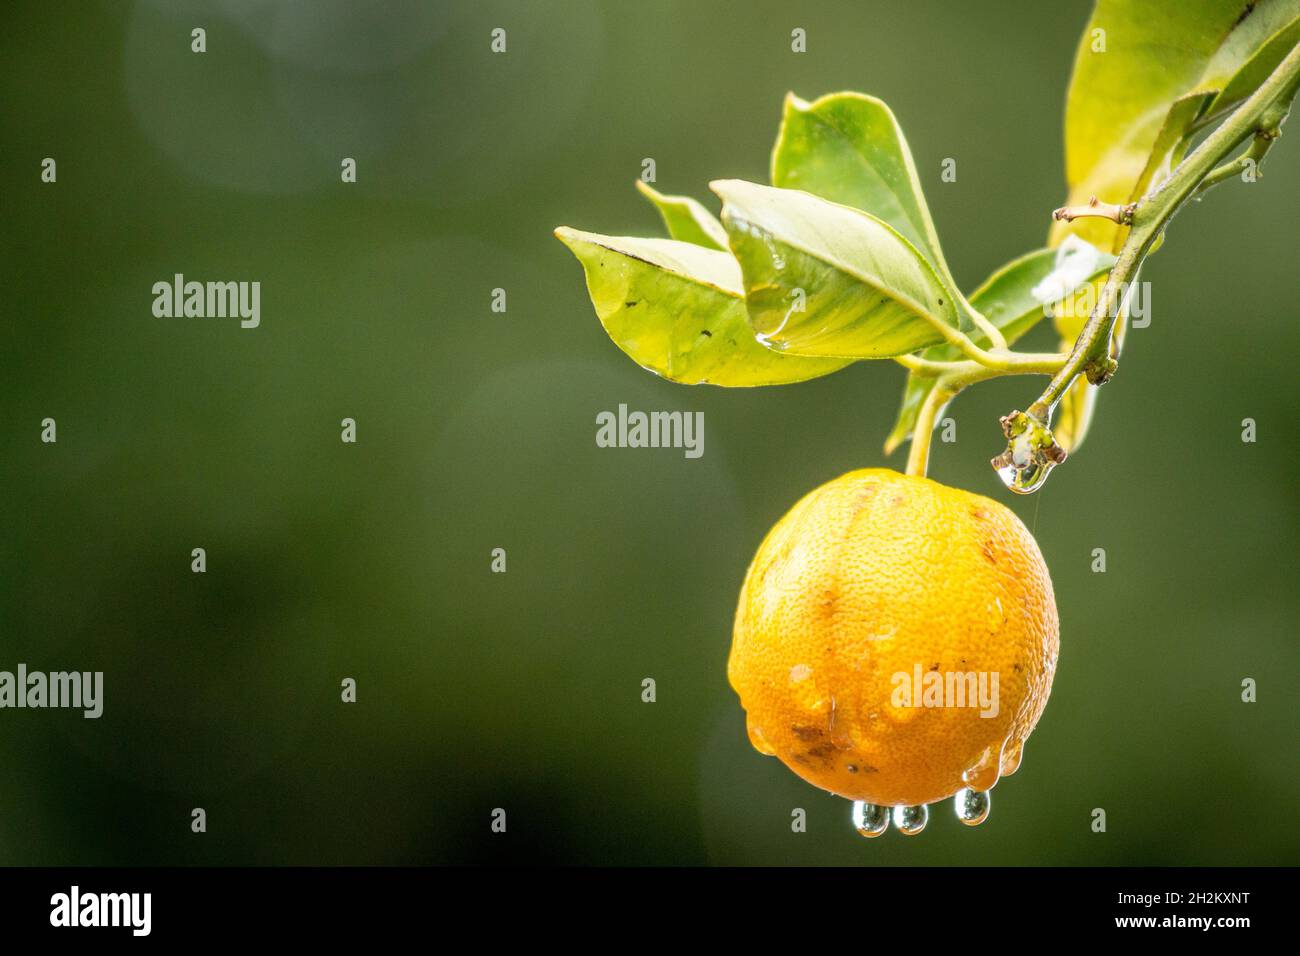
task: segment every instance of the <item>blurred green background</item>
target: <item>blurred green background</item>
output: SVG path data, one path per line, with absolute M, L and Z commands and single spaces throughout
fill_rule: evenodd
M 3 281 L 0 668 L 104 670 L 105 714 L 0 710 L 0 862 L 8 864 L 620 863 L 745 864 L 1282 864 L 1300 859 L 1296 617 L 1295 262 L 1300 146 L 1285 135 L 1257 185 L 1226 185 L 1180 217 L 1142 276 L 1153 284 L 1151 327 L 1134 331 L 1086 445 L 1034 498 L 1011 499 L 987 465 L 1002 444 L 996 416 L 1032 401 L 1042 381 L 1008 378 L 972 389 L 953 406 L 959 441 L 935 446 L 931 477 L 1006 501 L 1035 529 L 1057 585 L 1063 644 L 1055 690 L 1019 773 L 997 787 L 991 821 L 972 832 L 939 806 L 922 838 L 858 839 L 844 801 L 815 790 L 750 748 L 724 671 L 735 599 L 748 559 L 770 525 L 807 490 L 851 468 L 880 465 L 904 375 L 893 363 L 863 364 L 806 385 L 732 391 L 667 384 L 633 366 L 600 330 L 574 259 L 550 234 L 561 223 L 613 234 L 657 232 L 656 214 L 631 188 L 645 157 L 655 158 L 660 189 L 706 197 L 710 178 L 763 179 L 784 93 L 861 89 L 889 101 L 908 134 L 951 267 L 966 287 L 1045 238 L 1051 209 L 1064 198 L 1060 110 L 1089 3 L 785 2 L 158 2 L 8 3 L 3 18 Z M 244 331 L 232 320 L 153 318 L 151 285 L 178 272 L 195 279 L 261 281 L 262 327 Z M 596 448 L 595 415 L 618 406 L 705 412 L 705 454 Z M 358 680 L 358 704 L 339 703 L 341 678 Z M 1259 680 L 1259 703 L 1240 703 L 1242 678 Z M 508 574 L 488 572 L 494 547 L 508 549 Z M 341 418 L 357 419 L 358 444 L 339 442 Z M 489 52 L 491 28 L 507 28 L 508 53 Z M 207 809 L 208 833 L 190 833 L 190 808 Z M 57 158 L 58 184 L 38 180 L 43 157 Z M 340 183 L 340 160 L 357 158 L 358 183 Z M 508 810 L 508 833 L 490 833 L 492 808 Z M 193 547 L 207 548 L 208 573 L 190 573 Z M 1091 808 L 1107 809 L 1108 833 L 1090 832 Z M 57 419 L 58 444 L 39 442 L 44 417 Z M 189 52 L 194 26 L 207 29 L 207 54 Z M 1259 442 L 1241 443 L 1242 418 L 1257 419 Z M 489 311 L 493 288 L 508 290 L 508 313 Z M 1107 549 L 1108 573 L 1089 572 L 1094 547 Z M 793 807 L 808 810 L 808 833 L 791 833 Z M 793 27 L 807 30 L 808 53 L 789 51 Z M 640 702 L 642 678 L 657 680 L 658 703 Z M 946 157 L 957 159 L 957 182 L 939 181 Z M 1052 347 L 1044 328 L 1025 347 Z

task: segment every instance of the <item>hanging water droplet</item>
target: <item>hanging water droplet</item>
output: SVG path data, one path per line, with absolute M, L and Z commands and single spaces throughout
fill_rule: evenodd
M 981 766 L 967 770 L 962 775 L 962 782 L 970 788 L 983 791 L 991 790 L 999 778 L 999 769 L 996 763 L 988 766 Z
M 889 823 L 889 808 L 881 805 L 867 803 L 863 801 L 854 801 L 852 809 L 852 820 L 855 828 L 862 837 L 873 838 L 881 835 L 887 830 Z
M 905 835 L 913 836 L 923 832 L 928 822 L 928 807 L 923 804 L 914 806 L 898 806 L 893 808 L 893 822 L 895 827 Z
M 1001 758 L 1001 776 L 1008 776 L 1014 774 L 1022 762 L 1024 742 L 1013 742 L 1006 747 Z
M 1000 749 L 990 746 L 983 751 L 974 765 L 962 773 L 962 782 L 969 788 L 980 791 L 987 791 L 992 789 L 999 779 L 1000 771 Z
M 1030 494 L 1042 487 L 1045 483 L 1050 472 L 1056 463 L 1034 464 L 1026 468 L 1018 468 L 1008 465 L 998 465 L 995 458 L 994 466 L 1000 479 L 1009 490 L 1019 494 Z
M 1055 440 L 1049 428 L 1037 418 L 1020 411 L 1015 411 L 999 420 L 1008 442 L 1007 450 L 990 461 L 992 466 L 1008 489 L 1019 494 L 1029 494 L 1041 488 L 1053 467 L 1066 459 L 1066 452 Z
M 954 807 L 958 818 L 964 825 L 975 826 L 984 822 L 988 817 L 991 805 L 989 792 L 968 788 L 962 788 L 954 797 Z

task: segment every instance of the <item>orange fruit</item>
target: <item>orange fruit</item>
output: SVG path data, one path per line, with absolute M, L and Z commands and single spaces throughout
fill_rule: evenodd
M 746 712 L 751 743 L 761 752 L 775 756 L 806 781 L 847 798 L 885 806 L 914 806 L 948 798 L 964 788 L 983 791 L 1018 768 L 1022 747 L 1039 719 L 1049 695 L 1058 653 L 1059 624 L 1049 573 L 1032 535 L 1014 513 L 996 501 L 926 479 L 879 468 L 847 473 L 807 494 L 768 532 L 747 572 L 736 615 L 727 675 Z

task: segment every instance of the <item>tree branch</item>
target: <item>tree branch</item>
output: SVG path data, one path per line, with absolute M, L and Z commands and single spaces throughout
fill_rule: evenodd
M 1066 206 L 1053 211 L 1053 219 L 1069 222 L 1079 218 L 1103 218 L 1121 225 L 1131 225 L 1136 203 L 1129 203 L 1124 205 L 1102 202 L 1096 196 L 1092 196 L 1086 205 Z
M 1118 364 L 1110 357 L 1110 340 L 1131 280 L 1169 221 L 1232 151 L 1251 134 L 1264 133 L 1274 138 L 1300 79 L 1300 44 L 1288 53 L 1269 77 L 1152 192 L 1136 203 L 1129 216 L 1132 227 L 1089 318 L 1065 362 L 1036 402 L 1028 410 L 1028 414 L 1046 428 L 1053 409 L 1081 373 L 1094 385 L 1107 382 Z

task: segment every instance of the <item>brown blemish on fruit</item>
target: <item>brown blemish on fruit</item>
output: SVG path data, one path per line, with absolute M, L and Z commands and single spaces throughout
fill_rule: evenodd
M 810 748 L 803 754 L 796 754 L 793 759 L 806 766 L 813 766 L 814 761 L 824 770 L 833 769 L 835 762 L 834 756 L 837 750 L 830 743 L 824 743 Z
M 982 554 L 989 562 L 996 565 L 997 561 L 994 551 L 992 540 L 983 543 L 982 548 Z
M 821 738 L 823 734 L 822 730 L 816 727 L 795 725 L 791 727 L 792 733 L 799 739 L 803 741 L 808 742 Z

